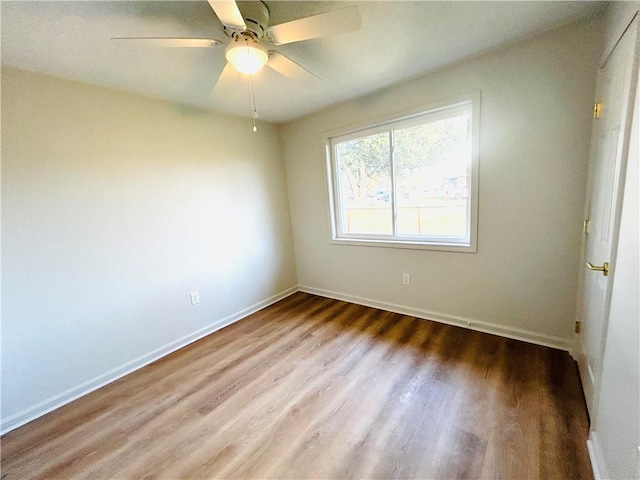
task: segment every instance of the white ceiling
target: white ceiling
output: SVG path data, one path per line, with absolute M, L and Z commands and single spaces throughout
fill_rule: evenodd
M 363 25 L 359 31 L 277 47 L 282 52 L 323 79 L 313 85 L 297 84 L 269 69 L 262 71 L 255 82 L 256 104 L 261 119 L 278 122 L 287 121 L 337 102 L 364 94 L 413 76 L 582 17 L 599 14 L 606 7 L 604 2 L 534 2 L 320 1 L 265 1 L 271 13 L 272 25 L 354 4 L 359 5 Z M 219 21 L 206 1 L 60 1 L 46 2 L 28 1 L 12 2 L 3 0 L 1 5 L 2 63 L 52 75 L 250 117 L 248 86 L 244 79 L 221 95 L 212 95 L 211 90 L 224 64 L 224 46 L 209 49 L 161 48 L 112 42 L 111 37 L 138 36 L 209 37 L 227 41 Z

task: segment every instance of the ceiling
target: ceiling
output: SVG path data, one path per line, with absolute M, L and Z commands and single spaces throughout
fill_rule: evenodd
M 363 27 L 357 31 L 278 47 L 279 51 L 320 77 L 322 81 L 306 84 L 295 83 L 270 69 L 264 69 L 255 80 L 256 105 L 262 120 L 285 122 L 346 99 L 355 97 L 473 55 L 580 18 L 601 13 L 607 4 L 603 2 L 523 1 L 519 2 L 335 1 L 266 1 L 273 25 L 351 5 L 359 5 Z M 111 37 L 123 36 L 206 37 L 227 41 L 219 22 L 206 0 L 188 1 L 58 1 L 48 2 L 3 0 L 1 4 L 2 63 L 96 85 L 114 88 L 181 103 L 246 116 L 251 115 L 247 81 L 243 79 L 220 94 L 210 93 L 224 65 L 224 45 L 206 49 L 184 48 L 161 48 L 110 41 Z

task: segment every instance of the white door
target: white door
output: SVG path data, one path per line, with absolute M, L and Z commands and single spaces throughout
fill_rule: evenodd
M 614 255 L 613 247 L 616 243 L 621 172 L 624 168 L 623 161 L 627 153 L 632 106 L 630 99 L 635 77 L 633 73 L 637 40 L 637 19 L 627 30 L 598 73 L 596 98 L 600 105 L 599 119 L 595 119 L 592 134 L 591 159 L 589 172 L 590 188 L 587 198 L 587 217 L 588 221 L 579 305 L 579 317 L 582 323 L 581 351 L 578 356 L 578 364 L 589 411 L 593 416 L 595 393 L 599 379 L 607 329 L 607 322 L 610 300 L 610 276 L 605 267 L 614 268 L 610 263 Z

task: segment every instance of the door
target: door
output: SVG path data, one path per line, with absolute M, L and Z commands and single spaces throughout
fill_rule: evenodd
M 581 378 L 590 415 L 595 413 L 594 400 L 600 374 L 606 336 L 611 287 L 611 276 L 609 271 L 616 267 L 611 264 L 617 239 L 621 190 L 620 180 L 625 166 L 622 161 L 627 156 L 633 94 L 636 80 L 634 72 L 637 38 L 637 19 L 635 19 L 623 35 L 599 71 L 596 89 L 596 98 L 599 105 L 599 111 L 594 110 L 594 122 L 592 133 L 591 160 L 589 171 L 590 187 L 587 198 L 587 219 L 582 277 L 578 316 L 582 323 L 581 348 L 578 357 Z

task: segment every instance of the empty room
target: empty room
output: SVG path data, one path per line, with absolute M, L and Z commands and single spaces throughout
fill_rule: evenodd
M 1 291 L 0 478 L 202 479 L 640 479 L 640 181 L 639 2 L 563 1 L 206 1 L 0 1 L 1 51 Z

